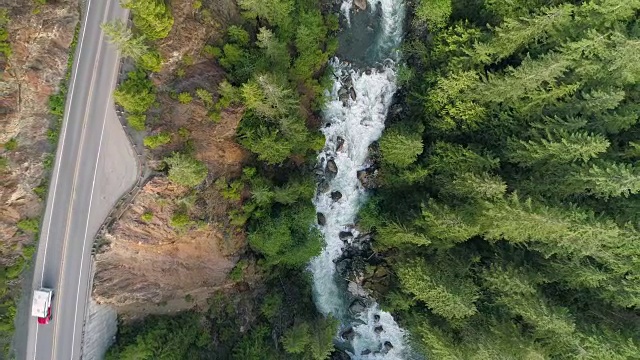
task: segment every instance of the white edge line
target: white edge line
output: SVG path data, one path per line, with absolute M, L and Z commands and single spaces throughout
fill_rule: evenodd
M 52 196 L 50 212 L 45 237 L 44 235 L 45 244 L 40 282 L 40 287 L 42 287 L 44 274 L 50 229 L 57 188 L 58 181 L 61 165 L 61 161 L 64 149 L 66 134 L 69 122 L 69 112 L 71 108 L 77 75 L 81 57 L 82 50 L 82 46 L 85 36 L 87 22 L 90 10 L 91 0 L 87 0 L 87 7 L 85 15 L 84 23 L 82 26 L 82 33 L 79 39 L 78 48 L 78 57 L 74 60 L 75 66 L 75 70 L 72 70 L 73 74 L 73 78 L 70 84 L 69 93 L 68 92 L 69 99 L 63 120 L 64 126 L 60 141 L 61 145 L 60 146 L 59 159 L 56 159 L 56 173 L 51 185 L 55 184 Z M 37 350 L 38 326 L 36 326 L 34 341 L 34 359 L 36 359 Z
M 88 93 L 80 140 L 78 156 L 74 169 L 75 169 L 72 186 L 71 199 L 68 210 L 69 215 L 65 229 L 60 270 L 59 275 L 59 286 L 61 290 L 64 283 L 65 273 L 64 269 L 69 232 L 70 225 L 72 220 L 73 207 L 75 203 L 76 197 L 75 191 L 77 182 L 79 177 L 83 151 L 86 143 L 85 141 L 88 125 L 87 121 L 93 102 L 93 97 L 94 87 L 96 83 L 97 71 L 102 50 L 104 44 L 103 41 L 102 30 L 99 31 L 98 49 L 96 55 L 96 59 L 92 69 L 91 81 Z M 52 354 L 56 354 L 57 342 L 57 335 L 59 331 L 60 322 L 58 320 L 54 326 L 52 346 Z M 107 6 L 102 18 L 103 23 L 109 13 L 108 9 L 112 0 L 108 0 Z M 59 314 L 62 305 L 59 300 L 56 304 L 55 312 Z
M 95 184 L 97 176 L 97 172 L 99 167 L 99 162 L 101 154 L 101 149 L 104 137 L 104 133 L 107 116 L 109 109 L 109 105 L 111 102 L 111 94 L 107 101 L 107 108 L 104 115 L 98 150 L 98 154 L 96 160 L 96 166 L 95 166 L 90 198 L 84 237 L 80 265 L 79 279 L 77 288 L 76 301 L 76 306 L 75 306 L 73 327 L 71 349 L 71 359 L 73 359 L 74 347 L 76 331 L 78 308 L 78 304 L 80 289 L 82 282 L 82 270 L 84 259 L 87 240 L 88 229 L 90 220 Z M 117 71 L 115 73 L 117 76 Z
M 110 89 L 106 103 L 107 105 L 105 109 L 102 126 L 98 151 L 95 163 L 95 166 L 91 189 L 86 223 L 81 256 L 80 267 L 76 297 L 73 326 L 71 348 L 71 359 L 73 359 L 77 320 L 79 295 L 80 293 L 80 287 L 82 283 L 82 271 L 84 260 L 89 224 L 91 218 L 92 202 L 94 194 L 94 190 L 97 177 L 97 173 L 99 166 L 101 154 L 101 148 L 103 143 L 106 120 L 111 109 L 112 91 Z M 118 74 L 117 68 L 112 78 L 112 85 Z M 116 49 L 116 58 L 119 63 L 120 56 L 119 51 Z M 92 274 L 88 274 L 89 278 Z

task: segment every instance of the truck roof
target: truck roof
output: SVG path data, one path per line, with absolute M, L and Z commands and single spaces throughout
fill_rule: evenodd
M 52 294 L 52 290 L 48 289 L 40 289 L 34 291 L 33 297 L 32 308 L 32 316 L 41 317 L 46 317 L 50 306 Z

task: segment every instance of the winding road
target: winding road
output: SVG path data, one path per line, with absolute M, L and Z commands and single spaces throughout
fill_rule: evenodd
M 69 92 L 47 200 L 34 269 L 33 288 L 45 287 L 55 289 L 52 310 L 53 320 L 47 325 L 38 325 L 36 318 L 29 318 L 26 359 L 59 360 L 81 359 L 86 305 L 90 295 L 91 253 L 94 238 L 100 226 L 119 197 L 133 185 L 137 176 L 137 162 L 130 144 L 116 116 L 112 96 L 118 75 L 120 55 L 116 48 L 107 42 L 100 27 L 102 23 L 119 19 L 126 22 L 128 11 L 120 7 L 118 0 L 86 0 L 83 5 L 80 33 L 72 70 Z

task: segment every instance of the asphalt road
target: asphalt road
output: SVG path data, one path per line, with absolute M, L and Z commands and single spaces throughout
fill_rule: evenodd
M 88 300 L 92 242 L 99 226 L 115 201 L 135 180 L 135 160 L 129 144 L 115 115 L 112 94 L 118 76 L 119 54 L 114 47 L 105 40 L 100 27 L 102 23 L 119 19 L 125 21 L 129 13 L 120 7 L 118 0 L 86 0 L 85 5 L 62 127 L 45 212 L 34 270 L 33 288 L 46 287 L 55 289 L 52 309 L 53 321 L 47 325 L 38 325 L 36 319 L 31 317 L 29 321 L 26 359 L 63 360 L 80 358 L 85 307 Z

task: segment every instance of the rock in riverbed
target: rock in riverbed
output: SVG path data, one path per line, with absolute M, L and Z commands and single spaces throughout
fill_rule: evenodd
M 337 174 L 338 170 L 337 166 L 334 160 L 332 159 L 327 162 L 326 169 L 329 173 Z
M 322 226 L 326 225 L 326 218 L 324 214 L 319 212 L 317 214 L 317 221 L 318 225 Z

